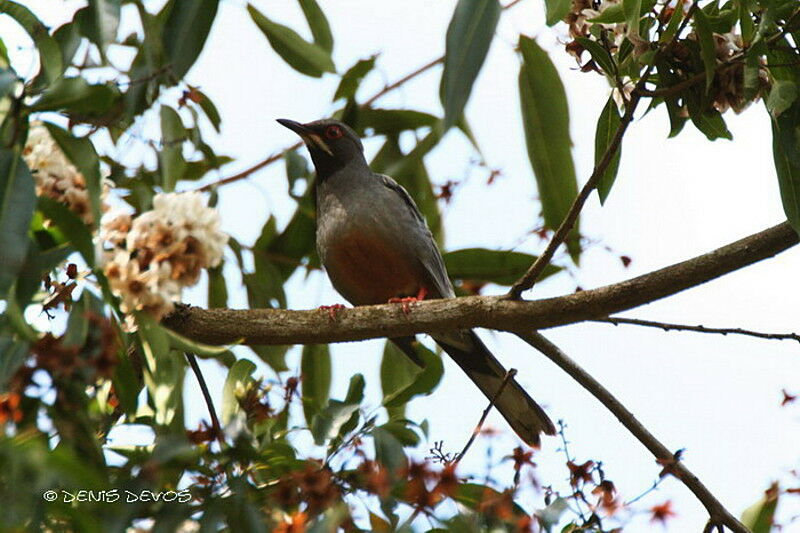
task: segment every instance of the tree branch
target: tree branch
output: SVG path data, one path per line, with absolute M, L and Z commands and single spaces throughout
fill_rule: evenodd
M 634 278 L 607 286 L 558 297 L 532 301 L 514 301 L 501 296 L 474 296 L 452 299 L 430 300 L 412 304 L 412 312 L 407 314 L 396 304 L 358 307 L 339 311 L 333 321 L 327 312 L 316 310 L 255 309 L 251 310 L 206 309 L 183 306 L 164 319 L 164 324 L 176 332 L 195 340 L 212 344 L 226 344 L 240 342 L 247 344 L 296 344 L 342 342 L 384 337 L 397 337 L 421 333 L 434 333 L 460 328 L 484 327 L 504 331 L 541 329 L 601 318 L 675 294 L 777 254 L 797 244 L 798 236 L 788 223 L 783 223 L 692 259 Z
M 607 323 L 617 326 L 621 324 L 626 325 L 631 325 L 661 329 L 665 331 L 687 331 L 703 333 L 720 334 L 724 336 L 730 334 L 748 336 L 764 339 L 773 340 L 792 340 L 800 342 L 800 335 L 796 333 L 773 333 L 761 332 L 739 328 L 711 328 L 700 325 L 695 326 L 691 325 L 668 323 L 638 319 L 619 317 L 607 317 L 605 318 L 590 320 L 594 322 Z
M 636 437 L 656 458 L 659 464 L 663 465 L 665 470 L 680 480 L 702 503 L 710 515 L 710 524 L 727 526 L 734 533 L 749 533 L 746 527 L 727 511 L 724 507 L 699 479 L 680 461 L 679 457 L 665 446 L 642 424 L 635 418 L 633 414 L 600 383 L 550 341 L 538 333 L 517 333 L 517 335 L 546 356 L 600 401 L 608 410 L 612 412 L 628 431 Z

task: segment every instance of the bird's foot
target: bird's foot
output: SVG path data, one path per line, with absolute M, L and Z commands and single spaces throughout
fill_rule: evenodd
M 410 297 L 400 297 L 390 298 L 387 303 L 397 303 L 401 304 L 403 312 L 407 316 L 410 312 L 410 304 L 418 302 L 423 300 L 427 294 L 427 290 L 425 288 L 421 288 L 416 296 Z
M 338 312 L 346 308 L 343 304 L 334 304 L 332 305 L 323 305 L 318 308 L 321 311 L 327 311 L 329 317 L 332 321 L 336 320 Z

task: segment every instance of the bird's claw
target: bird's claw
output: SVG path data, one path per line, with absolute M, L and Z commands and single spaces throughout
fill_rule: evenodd
M 427 289 L 421 288 L 416 296 L 408 297 L 396 297 L 388 299 L 388 303 L 397 303 L 401 304 L 403 312 L 407 316 L 410 312 L 410 304 L 418 302 L 424 300 L 427 294 Z
M 345 306 L 341 304 L 334 304 L 332 305 L 323 305 L 318 308 L 321 311 L 327 311 L 329 318 L 333 321 L 337 319 L 337 314 L 340 310 L 345 309 Z

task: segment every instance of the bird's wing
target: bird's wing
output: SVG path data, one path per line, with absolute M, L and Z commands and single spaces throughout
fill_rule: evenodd
M 446 298 L 455 296 L 454 290 L 447 274 L 441 254 L 425 221 L 423 216 L 412 198 L 406 190 L 391 177 L 384 175 L 377 175 L 383 185 L 399 196 L 408 209 L 417 226 L 415 235 L 409 236 L 413 240 L 417 257 L 428 277 L 428 281 L 432 284 L 438 293 L 430 296 Z

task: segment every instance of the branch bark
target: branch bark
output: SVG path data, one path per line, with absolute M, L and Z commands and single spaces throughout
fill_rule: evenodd
M 615 397 L 600 383 L 550 341 L 538 333 L 517 333 L 517 335 L 546 356 L 600 401 L 608 410 L 612 412 L 628 431 L 636 437 L 656 458 L 666 471 L 680 480 L 701 502 L 709 513 L 710 519 L 708 523 L 719 526 L 725 526 L 735 533 L 749 533 L 748 529 L 725 508 L 700 480 L 680 461 L 679 457 L 665 446 Z
M 332 320 L 327 312 L 312 310 L 257 309 L 253 310 L 207 309 L 182 306 L 162 322 L 175 332 L 198 341 L 213 344 L 226 344 L 240 342 L 253 345 L 266 344 L 304 344 L 354 341 L 372 338 L 405 336 L 420 333 L 435 333 L 461 328 L 483 327 L 503 331 L 516 331 L 546 328 L 606 317 L 680 292 L 777 254 L 797 244 L 799 236 L 786 222 L 697 257 L 615 284 L 558 297 L 532 301 L 510 300 L 503 296 L 480 296 L 424 301 L 412 305 L 412 312 L 407 314 L 396 304 L 358 307 L 339 311 Z

